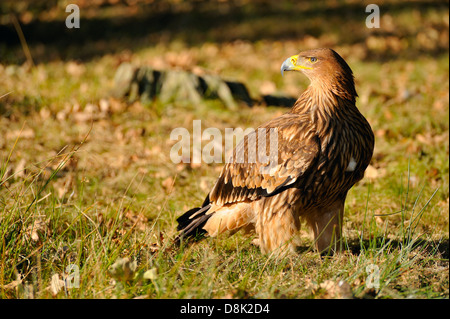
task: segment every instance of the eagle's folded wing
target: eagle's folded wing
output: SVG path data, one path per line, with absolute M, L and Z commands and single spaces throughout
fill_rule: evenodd
M 218 206 L 245 201 L 252 201 L 262 196 L 272 196 L 287 188 L 291 187 L 299 178 L 303 178 L 314 166 L 320 154 L 319 138 L 315 135 L 308 117 L 287 113 L 260 127 L 253 132 L 245 136 L 235 149 L 229 162 L 224 166 L 219 177 L 209 195 L 210 201 Z

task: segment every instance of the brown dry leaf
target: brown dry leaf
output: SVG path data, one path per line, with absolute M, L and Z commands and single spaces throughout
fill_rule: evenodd
M 447 132 L 443 134 L 439 135 L 434 135 L 429 132 L 426 132 L 422 134 L 417 134 L 415 137 L 416 140 L 421 143 L 427 145 L 438 145 L 448 140 L 448 134 Z
M 408 182 L 410 186 L 414 188 L 418 186 L 420 181 L 420 178 L 414 175 L 410 175 L 412 176 L 409 176 L 409 178 Z
M 91 103 L 87 103 L 84 108 L 83 112 L 86 113 L 93 114 L 98 112 L 99 108 L 98 109 L 97 105 Z
M 72 76 L 76 77 L 80 77 L 85 72 L 85 68 L 84 64 L 80 64 L 73 61 L 69 61 L 66 65 L 66 72 Z
M 380 51 L 385 51 L 386 49 L 386 44 L 384 39 L 380 37 L 374 36 L 370 35 L 372 36 L 367 37 L 365 43 L 369 50 Z
M 327 299 L 331 298 L 344 299 L 351 299 L 354 297 L 353 296 L 350 285 L 345 281 L 344 280 L 340 280 L 337 282 L 329 280 L 325 281 L 319 285 L 319 289 L 324 291 L 321 297 Z
M 13 281 L 5 285 L 1 286 L 0 287 L 5 290 L 18 289 L 23 282 L 21 275 L 16 271 L 16 280 Z
M 1 289 L 8 290 L 14 289 L 20 285 L 21 283 L 22 285 L 22 280 L 15 280 L 5 285 L 1 286 Z
M 265 81 L 261 84 L 260 89 L 260 93 L 263 95 L 268 95 L 273 94 L 276 90 L 276 86 L 274 82 L 270 81 Z
M 109 107 L 111 112 L 114 113 L 120 113 L 124 112 L 127 107 L 127 104 L 121 100 L 119 99 L 109 98 Z
M 442 100 L 436 100 L 433 104 L 433 109 L 440 112 L 441 110 L 442 112 L 445 108 L 445 102 Z
M 28 299 L 35 299 L 35 289 L 33 285 L 34 284 L 23 284 L 25 285 L 20 285 L 19 284 L 18 289 L 20 293 L 23 297 L 21 298 Z
M 375 216 L 375 221 L 376 223 L 379 227 L 383 225 L 384 224 L 384 220 L 379 216 Z
M 167 64 L 168 64 L 172 67 L 176 67 L 184 69 L 190 69 L 190 67 L 197 64 L 196 58 L 195 57 L 191 51 L 185 50 L 184 51 L 172 52 L 174 51 L 167 52 L 164 57 Z
M 94 119 L 94 115 L 89 113 L 81 112 L 77 112 L 72 114 L 74 120 L 77 122 L 81 123 L 90 121 Z
M 166 193 L 170 194 L 173 191 L 174 187 L 174 180 L 173 178 L 169 176 L 162 182 L 162 186 L 166 192 Z
M 16 140 L 19 136 L 22 139 L 31 139 L 35 137 L 35 131 L 30 128 L 26 128 L 22 130 L 20 130 L 8 131 L 6 134 L 6 139 Z
M 159 251 L 160 249 L 160 245 L 157 243 L 152 243 L 151 245 L 150 243 L 149 249 L 151 253 L 155 253 Z
M 190 166 L 192 169 L 196 169 L 201 167 L 202 163 L 193 163 L 193 161 L 191 161 Z
M 162 150 L 161 146 L 156 144 L 151 147 L 151 149 L 145 149 L 145 151 L 146 155 L 151 156 L 157 155 L 161 154 Z
M 177 172 L 181 172 L 186 169 L 188 169 L 191 167 L 187 165 L 186 164 L 182 162 L 176 165 L 176 170 Z
M 48 221 L 50 220 L 43 221 L 45 220 L 41 220 L 35 219 L 37 220 L 34 220 L 33 224 L 28 226 L 26 230 L 24 235 L 26 240 L 30 240 L 34 242 L 39 242 L 42 236 L 50 231 L 50 230 L 48 226 Z
M 99 226 L 103 225 L 105 222 L 105 217 L 103 213 L 99 212 L 96 214 L 96 218 L 98 225 Z
M 149 245 L 149 249 L 151 253 L 155 253 L 159 251 L 161 248 L 162 244 L 164 241 L 164 234 L 161 232 L 157 233 L 159 234 L 155 233 L 153 234 L 154 242 L 153 242 Z
M 427 144 L 429 143 L 429 139 L 428 139 L 424 136 L 421 134 L 417 134 L 416 136 L 416 140 L 420 142 L 420 143 Z
M 109 268 L 109 272 L 112 277 L 116 280 L 121 281 L 129 281 L 134 278 L 135 273 L 137 266 L 137 262 L 135 261 L 131 262 L 129 258 L 118 258 L 114 264 Z
M 426 173 L 427 175 L 432 178 L 439 178 L 440 172 L 438 168 L 432 167 L 430 168 L 426 171 Z
M 99 104 L 100 111 L 103 113 L 108 113 L 110 110 L 110 104 L 108 100 L 104 99 L 100 99 Z
M 387 121 L 391 120 L 393 119 L 393 115 L 391 111 L 387 110 L 385 110 L 384 109 L 383 114 L 385 117 Z
M 386 135 L 386 130 L 384 129 L 379 129 L 375 131 L 375 135 L 378 137 L 382 137 Z
M 45 121 L 46 120 L 50 118 L 51 114 L 50 110 L 46 107 L 43 107 L 39 112 L 40 117 Z
M 379 177 L 379 174 L 377 169 L 371 165 L 369 165 L 366 170 L 364 176 L 369 179 L 375 179 Z
M 156 178 L 167 178 L 171 173 L 168 169 L 162 168 L 161 167 L 158 171 L 153 174 L 153 177 Z
M 25 168 L 26 160 L 22 158 L 15 166 L 14 169 L 14 173 L 15 177 L 25 177 Z
M 66 177 L 59 179 L 54 183 L 54 187 L 57 193 L 59 199 L 63 198 L 66 193 L 72 189 L 75 184 L 75 181 L 73 175 L 69 174 Z
M 60 279 L 58 274 L 54 274 L 52 277 L 51 282 L 49 289 L 53 296 L 55 296 L 65 287 L 65 283 L 64 281 Z
M 148 270 L 143 274 L 143 278 L 146 279 L 151 280 L 155 280 L 157 277 L 157 270 L 156 268 L 152 268 Z
M 208 180 L 205 178 L 201 178 L 200 183 L 200 189 L 205 192 L 209 191 L 210 187 L 209 186 Z
M 309 35 L 306 35 L 304 38 L 305 46 L 309 48 L 315 48 L 319 46 L 320 42 L 321 41 L 317 38 Z
M 128 210 L 125 214 L 125 218 L 132 222 L 132 226 L 134 226 L 138 229 L 144 232 L 147 226 L 148 218 L 143 215 L 143 213 L 139 213 L 137 214 L 130 210 Z

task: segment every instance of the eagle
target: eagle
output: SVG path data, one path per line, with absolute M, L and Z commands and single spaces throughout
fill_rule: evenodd
M 364 173 L 372 158 L 374 146 L 374 135 L 369 123 L 356 107 L 356 93 L 353 72 L 343 58 L 331 48 L 321 48 L 304 51 L 285 60 L 281 67 L 281 73 L 288 71 L 300 71 L 309 78 L 310 84 L 288 112 L 260 126 L 253 132 L 246 135 L 236 147 L 202 205 L 189 210 L 177 219 L 178 224 L 176 242 L 190 238 L 214 237 L 224 233 L 233 234 L 240 229 L 257 235 L 253 242 L 260 247 L 261 253 L 270 253 L 287 249 L 295 250 L 298 243 L 298 233 L 303 220 L 311 227 L 314 235 L 314 245 L 320 254 L 331 254 L 340 250 L 345 201 L 349 189 L 364 177 Z M 276 150 L 271 150 L 269 141 L 275 139 Z M 272 161 L 267 161 L 267 156 L 254 156 L 269 154 Z

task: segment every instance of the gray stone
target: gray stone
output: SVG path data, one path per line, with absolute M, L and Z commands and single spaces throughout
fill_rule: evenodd
M 182 101 L 194 104 L 198 104 L 207 99 L 217 99 L 221 101 L 226 108 L 234 111 L 238 110 L 238 103 L 244 103 L 249 106 L 253 106 L 253 100 L 250 96 L 246 87 L 242 82 L 228 81 L 214 75 L 207 75 L 199 76 L 190 72 L 175 70 L 158 71 L 148 67 L 135 67 L 128 63 L 122 63 L 118 68 L 114 78 L 115 85 L 113 95 L 122 98 L 127 98 L 129 102 L 139 100 L 143 103 L 148 103 L 157 98 L 163 103 L 169 103 L 177 101 Z M 289 97 L 283 97 L 263 96 L 258 100 L 266 105 L 287 106 L 292 106 L 294 100 Z

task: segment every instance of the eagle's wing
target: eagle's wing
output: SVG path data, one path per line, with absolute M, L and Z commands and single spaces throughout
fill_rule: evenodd
M 272 196 L 287 188 L 291 187 L 296 181 L 304 176 L 316 163 L 320 153 L 320 143 L 309 116 L 287 113 L 261 126 L 253 132 L 245 136 L 233 151 L 233 155 L 222 170 L 220 175 L 209 195 L 210 202 L 220 206 L 227 204 L 255 200 L 262 196 Z

